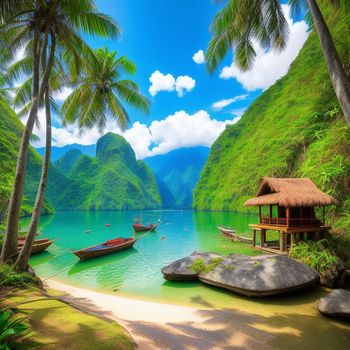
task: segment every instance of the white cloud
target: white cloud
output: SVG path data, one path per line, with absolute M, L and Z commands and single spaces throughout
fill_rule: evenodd
M 203 64 L 205 61 L 205 56 L 203 50 L 199 50 L 198 52 L 194 54 L 192 58 L 195 63 L 198 64 Z
M 73 92 L 73 89 L 72 89 L 68 87 L 63 87 L 62 90 L 54 94 L 53 97 L 56 100 L 62 102 Z
M 212 107 L 215 111 L 219 111 L 235 102 L 244 100 L 247 98 L 248 94 L 243 94 L 245 95 L 239 95 L 232 98 L 227 99 L 223 99 L 213 103 L 212 106 Z
M 185 91 L 189 92 L 195 87 L 196 83 L 196 81 L 192 78 L 191 77 L 186 75 L 187 76 L 181 76 L 177 77 L 175 84 L 175 88 L 178 93 L 178 96 L 181 97 L 183 96 L 184 92 Z
M 146 157 L 151 157 L 160 154 L 165 154 L 172 150 L 186 147 L 205 146 L 210 147 L 227 125 L 233 124 L 239 120 L 236 115 L 234 118 L 223 121 L 211 118 L 208 112 L 201 110 L 191 115 L 183 111 L 179 111 L 169 116 L 162 120 L 155 120 L 149 126 L 136 122 L 128 129 L 123 134 L 113 121 L 108 121 L 105 133 L 112 132 L 122 135 L 131 145 L 135 152 L 138 159 L 142 159 Z M 80 135 L 76 125 L 71 125 L 66 128 L 62 128 L 52 127 L 52 145 L 61 147 L 68 144 L 76 143 L 85 145 L 94 144 L 101 136 L 96 128 L 91 129 Z M 39 114 L 39 118 L 42 127 L 39 129 L 35 127 L 34 133 L 40 137 L 40 141 L 33 143 L 35 147 L 43 147 L 45 144 L 45 116 L 42 110 Z
M 265 90 L 275 83 L 280 78 L 288 72 L 290 65 L 297 56 L 308 36 L 308 24 L 304 21 L 294 22 L 289 13 L 290 6 L 286 5 L 282 5 L 283 11 L 287 19 L 290 31 L 289 39 L 285 50 L 280 53 L 270 51 L 268 52 L 264 51 L 259 45 L 255 44 L 254 45 L 257 55 L 254 66 L 250 71 L 243 72 L 233 63 L 229 66 L 224 67 L 220 75 L 221 78 L 226 79 L 235 78 L 246 90 L 251 91 L 259 89 Z
M 149 80 L 151 83 L 149 90 L 150 95 L 154 97 L 158 92 L 165 91 L 171 92 L 176 90 L 179 97 L 182 97 L 185 91 L 189 92 L 195 87 L 196 81 L 188 75 L 184 76 L 178 76 L 176 79 L 171 73 L 165 74 L 161 73 L 158 69 L 151 74 Z
M 247 109 L 248 108 L 237 108 L 239 109 L 234 109 L 229 111 L 228 113 L 240 119 L 243 115 Z
M 175 79 L 172 74 L 167 74 L 165 75 L 158 70 L 154 71 L 148 80 L 151 82 L 151 86 L 149 88 L 149 92 L 151 96 L 155 96 L 158 92 L 163 91 L 174 91 L 175 87 Z

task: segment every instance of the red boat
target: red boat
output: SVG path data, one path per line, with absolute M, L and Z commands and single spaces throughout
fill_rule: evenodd
M 96 245 L 72 252 L 82 260 L 86 260 L 100 256 L 111 254 L 128 248 L 132 247 L 139 238 L 133 239 L 135 238 L 118 238 L 109 240 L 101 244 Z
M 155 231 L 160 224 L 160 222 L 156 223 L 158 224 L 150 224 L 147 226 L 142 225 L 141 223 L 137 223 L 133 224 L 133 228 L 136 233 L 141 232 L 150 232 Z

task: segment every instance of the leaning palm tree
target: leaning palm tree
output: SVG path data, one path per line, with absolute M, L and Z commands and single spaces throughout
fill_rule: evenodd
M 119 33 L 119 28 L 111 18 L 98 12 L 94 0 L 81 0 L 77 1 L 65 0 L 24 0 L 15 2 L 7 0 L 0 0 L 0 50 L 8 50 L 8 57 L 13 57 L 18 48 L 26 46 L 26 54 L 33 56 L 32 76 L 33 74 L 32 99 L 25 129 L 21 140 L 13 188 L 9 205 L 6 234 L 1 254 L 0 261 L 6 261 L 17 254 L 17 242 L 18 222 L 26 169 L 26 162 L 30 138 L 37 115 L 40 101 L 43 100 L 56 55 L 60 52 L 66 61 L 75 66 L 75 74 L 80 66 L 82 55 L 90 57 L 89 50 L 81 36 L 81 32 L 104 37 L 116 37 Z M 42 55 L 48 52 L 48 58 L 44 60 Z M 41 76 L 39 71 L 45 71 Z
M 211 25 L 213 35 L 206 53 L 206 64 L 209 72 L 213 72 L 224 58 L 231 47 L 234 49 L 236 65 L 243 70 L 251 69 L 256 53 L 252 42 L 256 41 L 265 49 L 280 51 L 285 48 L 289 32 L 287 22 L 282 10 L 280 1 L 274 0 L 226 0 L 227 4 L 215 17 Z M 293 13 L 297 13 L 304 9 L 308 9 L 308 16 L 311 20 L 318 34 L 332 83 L 341 108 L 350 127 L 350 83 L 337 51 L 329 29 L 316 0 L 288 0 Z M 338 0 L 331 1 L 334 6 L 349 6 L 349 2 Z
M 30 222 L 27 237 L 15 263 L 15 268 L 21 272 L 27 269 L 31 250 L 33 245 L 38 224 L 45 193 L 50 163 L 52 134 L 51 133 L 51 109 L 55 110 L 59 115 L 59 109 L 54 100 L 53 94 L 60 92 L 67 82 L 66 72 L 61 61 L 56 58 L 52 70 L 48 84 L 47 84 L 43 100 L 39 106 L 45 110 L 46 120 L 46 132 L 45 153 L 43 161 L 41 174 L 36 197 Z M 31 99 L 32 75 L 24 81 L 22 85 L 14 89 L 13 106 L 20 111 L 16 114 L 20 117 L 27 115 L 31 105 Z M 8 68 L 7 80 L 13 80 L 18 76 L 30 70 L 32 57 L 28 56 L 16 62 Z
M 113 118 L 121 129 L 125 129 L 129 120 L 128 114 L 123 105 L 123 102 L 148 114 L 150 107 L 150 101 L 144 96 L 140 92 L 137 85 L 134 81 L 127 79 L 121 79 L 124 73 L 133 75 L 136 71 L 135 65 L 125 57 L 116 58 L 116 52 L 111 52 L 106 48 L 96 50 L 95 53 L 96 60 L 89 65 L 85 65 L 83 76 L 75 85 L 75 90 L 68 97 L 62 105 L 63 125 L 65 125 L 77 122 L 80 132 L 97 126 L 101 134 L 106 126 L 107 121 L 109 117 Z

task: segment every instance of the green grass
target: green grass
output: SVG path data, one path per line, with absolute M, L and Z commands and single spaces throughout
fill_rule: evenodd
M 37 285 L 38 283 L 38 279 L 32 275 L 28 273 L 24 272 L 19 273 L 14 270 L 13 267 L 7 264 L 0 264 L 0 290 L 4 288 L 21 288 L 25 287 L 29 285 Z
M 349 182 L 350 174 L 350 129 L 340 111 L 328 73 L 317 34 L 313 31 L 298 56 L 292 64 L 288 73 L 254 101 L 238 123 L 227 127 L 213 145 L 208 159 L 194 192 L 193 208 L 204 210 L 219 210 L 252 211 L 256 212 L 256 208 L 244 207 L 243 202 L 256 194 L 261 176 L 288 177 L 309 177 L 324 191 L 341 200 L 343 204 L 339 209 L 329 208 L 326 214 L 330 222 L 333 217 L 349 215 L 343 220 L 340 229 L 350 231 L 350 202 L 349 198 L 350 188 Z M 326 18 L 345 67 L 350 67 L 350 36 L 344 34 L 350 32 L 350 14 L 348 9 L 337 10 L 324 0 L 319 2 Z
M 322 275 L 327 275 L 329 271 L 333 268 L 336 263 L 337 259 L 332 250 L 328 241 L 324 239 L 316 242 L 310 241 L 305 242 L 301 242 L 297 245 L 294 245 L 290 250 L 289 255 L 294 258 L 309 266 L 313 268 Z
M 44 295 L 37 291 L 26 291 L 20 295 L 6 300 L 7 305 L 12 302 L 17 303 L 25 300 L 27 302 L 18 307 L 23 315 L 28 317 L 28 321 L 33 334 L 30 339 L 25 340 L 23 344 L 16 347 L 16 349 L 41 348 L 49 350 L 54 349 L 78 350 L 82 349 L 91 350 L 103 350 L 107 349 L 126 350 L 133 349 L 132 341 L 126 331 L 118 323 L 108 320 L 99 318 L 80 311 L 61 301 Z

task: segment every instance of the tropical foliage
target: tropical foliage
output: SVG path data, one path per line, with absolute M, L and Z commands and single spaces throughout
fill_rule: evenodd
M 326 240 L 322 240 L 315 242 L 313 241 L 301 242 L 297 245 L 293 246 L 290 250 L 289 255 L 299 260 L 303 263 L 313 268 L 317 271 L 322 275 L 326 275 L 333 267 L 337 263 L 337 258 L 334 254 L 330 249 L 329 242 Z
M 92 127 L 97 126 L 100 132 L 104 131 L 108 119 L 108 115 L 113 118 L 122 129 L 125 129 L 129 119 L 129 117 L 123 105 L 123 102 L 146 113 L 149 112 L 150 105 L 150 101 L 140 93 L 137 85 L 134 81 L 123 78 L 123 74 L 135 75 L 136 70 L 136 66 L 128 59 L 124 56 L 117 58 L 115 52 L 110 52 L 106 48 L 94 51 L 94 59 L 83 67 L 83 72 L 77 84 L 73 84 L 75 89 L 71 95 L 66 99 L 62 107 L 64 118 L 64 125 L 71 123 L 77 122 L 81 132 Z
M 226 6 L 217 14 L 212 23 L 211 28 L 213 36 L 206 54 L 206 64 L 211 73 L 222 61 L 230 49 L 234 48 L 234 59 L 237 66 L 243 70 L 247 70 L 252 67 L 256 54 L 257 44 L 265 50 L 281 51 L 286 47 L 289 31 L 288 24 L 280 1 L 272 0 L 225 0 Z M 335 45 L 335 41 L 330 33 L 328 25 L 321 7 L 331 5 L 340 12 L 348 12 L 350 9 L 348 1 L 337 0 L 331 2 L 324 0 L 289 0 L 292 15 L 309 11 L 306 16 L 319 38 L 324 57 L 338 102 L 343 112 L 345 119 L 350 127 L 350 82 Z
M 251 211 L 252 208 L 242 206 L 245 200 L 255 195 L 259 181 L 264 176 L 291 177 L 310 177 L 322 190 L 331 194 L 342 201 L 343 205 L 337 210 L 337 214 L 343 214 L 344 218 L 350 207 L 348 200 L 349 188 L 348 180 L 350 176 L 350 132 L 339 109 L 323 58 L 317 35 L 313 31 L 298 56 L 291 66 L 288 74 L 256 99 L 237 124 L 227 127 L 214 144 L 194 193 L 194 208 L 199 209 Z M 338 44 L 340 54 L 345 63 L 349 63 L 350 38 L 343 34 L 350 31 L 350 11 L 334 13 L 334 9 L 329 5 L 322 8 L 330 26 L 332 33 Z

